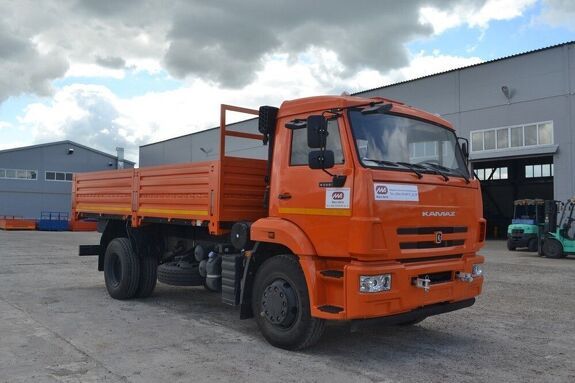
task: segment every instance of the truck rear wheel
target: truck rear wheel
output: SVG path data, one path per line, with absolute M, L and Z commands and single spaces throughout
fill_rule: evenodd
M 293 255 L 278 255 L 269 259 L 259 268 L 255 277 L 252 298 L 252 308 L 259 328 L 263 335 L 269 343 L 277 347 L 290 350 L 300 350 L 312 346 L 319 340 L 325 329 L 325 320 L 311 317 L 309 298 L 305 278 L 298 261 Z
M 135 295 L 139 285 L 140 273 L 140 260 L 134 252 L 128 238 L 121 237 L 113 239 L 108 245 L 105 253 L 104 270 L 105 282 L 108 293 L 113 298 L 122 300 L 131 298 Z
M 542 251 L 544 256 L 548 258 L 562 258 L 566 256 L 566 254 L 564 254 L 562 244 L 557 240 L 552 238 L 548 238 L 543 241 L 542 247 Z
M 142 254 L 140 257 L 140 275 L 138 287 L 135 296 L 141 298 L 145 298 L 150 296 L 153 292 L 155 288 L 157 281 L 157 276 L 158 262 L 157 257 L 151 254 Z

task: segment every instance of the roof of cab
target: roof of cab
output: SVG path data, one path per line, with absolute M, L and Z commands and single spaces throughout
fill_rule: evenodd
M 368 98 L 344 95 L 340 96 L 327 95 L 325 96 L 317 96 L 284 101 L 281 106 L 278 117 L 286 117 L 313 112 L 319 112 L 328 110 L 349 108 L 367 105 L 371 103 L 377 103 L 384 102 L 393 104 L 392 112 L 417 118 L 430 121 L 437 124 L 451 128 L 453 127 L 448 121 L 438 116 L 410 106 L 406 105 L 402 102 L 386 98 L 378 97 Z

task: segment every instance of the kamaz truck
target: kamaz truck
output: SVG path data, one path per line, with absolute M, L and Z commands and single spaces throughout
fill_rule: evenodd
M 240 319 L 254 317 L 264 337 L 274 346 L 292 350 L 303 349 L 319 341 L 328 321 L 347 321 L 354 327 L 365 325 L 414 324 L 430 316 L 470 307 L 482 290 L 484 258 L 477 253 L 484 244 L 486 230 L 479 182 L 470 176 L 467 163 L 467 142 L 458 139 L 450 123 L 435 115 L 389 99 L 342 96 L 322 96 L 285 101 L 279 108 L 264 106 L 257 110 L 221 105 L 219 158 L 209 161 L 100 172 L 75 174 L 73 185 L 73 214 L 76 219 L 98 219 L 101 236 L 99 244 L 80 246 L 80 255 L 96 255 L 109 295 L 116 299 L 144 298 L 152 294 L 157 281 L 180 286 L 202 286 L 221 295 L 222 303 L 238 307 Z M 246 132 L 226 125 L 228 111 L 258 115 L 258 131 Z M 225 149 L 231 140 L 267 146 L 267 157 L 258 158 Z

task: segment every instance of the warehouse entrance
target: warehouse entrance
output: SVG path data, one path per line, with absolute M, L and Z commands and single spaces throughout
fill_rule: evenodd
M 519 199 L 553 199 L 553 156 L 535 157 L 499 160 L 477 161 L 473 162 L 473 171 L 481 183 L 483 200 L 484 216 L 487 221 L 487 238 L 502 239 L 506 238 L 507 227 L 511 222 L 513 215 L 513 201 Z

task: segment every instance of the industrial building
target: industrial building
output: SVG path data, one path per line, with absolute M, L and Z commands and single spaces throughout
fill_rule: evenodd
M 442 116 L 454 125 L 459 136 L 469 139 L 471 167 L 482 182 L 484 206 L 484 214 L 488 221 L 488 237 L 504 237 L 513 213 L 513 199 L 538 198 L 563 200 L 575 195 L 575 180 L 574 173 L 575 143 L 573 139 L 575 111 L 575 41 L 436 74 L 360 92 L 355 95 L 366 97 L 379 96 L 395 99 Z M 140 164 L 143 166 L 217 158 L 219 128 L 209 130 L 140 147 Z M 246 130 L 255 128 L 256 120 L 247 120 L 232 129 Z M 227 144 L 231 151 L 250 152 L 249 148 Z M 254 153 L 265 157 L 265 151 L 258 146 Z
M 125 167 L 134 167 L 134 163 L 123 159 L 123 149 L 119 148 L 116 156 L 99 151 L 71 141 L 55 142 L 25 147 L 9 149 L 0 151 L 0 216 L 13 216 L 23 218 L 40 218 L 42 212 L 70 212 L 71 204 L 71 184 L 74 173 L 113 169 Z

